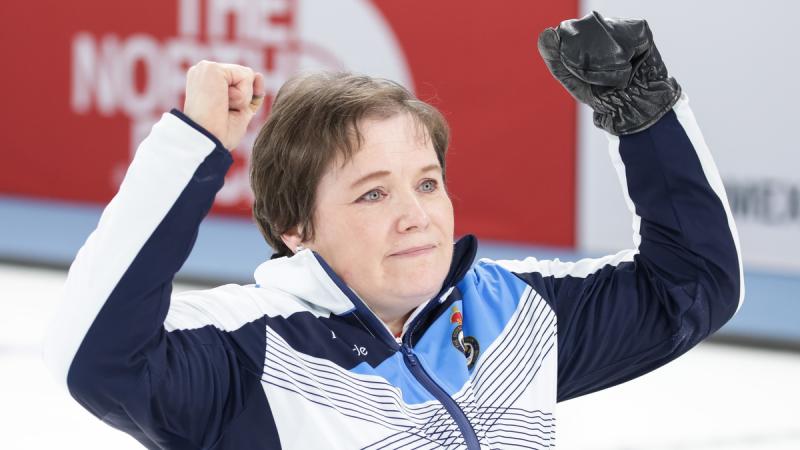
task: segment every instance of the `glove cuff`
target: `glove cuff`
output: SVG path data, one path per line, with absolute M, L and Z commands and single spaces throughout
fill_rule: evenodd
M 623 135 L 630 134 L 643 130 L 657 121 L 670 110 L 680 97 L 681 87 L 674 78 L 669 76 L 666 68 L 655 45 L 650 48 L 638 61 L 632 61 L 635 70 L 627 86 L 621 89 L 599 86 L 592 86 L 591 107 L 595 110 L 594 119 L 595 125 L 615 135 Z
M 644 130 L 654 124 L 672 109 L 679 99 L 682 93 L 682 88 L 673 77 L 664 82 L 669 84 L 669 88 L 664 92 L 647 92 L 648 96 L 655 101 L 646 101 L 649 99 L 636 98 L 628 94 L 627 99 L 619 99 L 624 96 L 624 91 L 611 91 L 605 95 L 596 97 L 596 101 L 591 105 L 594 110 L 593 119 L 594 125 L 616 136 L 633 134 Z M 613 103 L 613 107 L 609 108 L 607 103 Z M 598 103 L 606 103 L 600 107 Z

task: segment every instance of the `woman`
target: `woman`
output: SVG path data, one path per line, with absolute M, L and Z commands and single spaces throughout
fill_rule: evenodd
M 453 210 L 444 185 L 448 127 L 437 112 L 394 83 L 346 74 L 318 74 L 294 79 L 282 88 L 253 150 L 254 216 L 279 257 L 259 265 L 253 286 L 230 285 L 171 297 L 171 279 L 190 252 L 199 224 L 207 212 L 232 160 L 226 148 L 235 147 L 263 97 L 263 80 L 247 68 L 204 62 L 188 71 L 185 111 L 165 115 L 140 147 L 124 181 L 71 268 L 62 305 L 46 346 L 46 360 L 80 403 L 102 420 L 132 435 L 148 448 L 543 448 L 553 446 L 555 403 L 629 380 L 674 359 L 721 326 L 737 309 L 743 296 L 737 238 L 719 177 L 680 88 L 667 74 L 645 21 L 604 19 L 596 13 L 542 32 L 538 46 L 551 72 L 575 97 L 595 108 L 595 123 L 610 133 L 613 155 L 637 225 L 636 248 L 604 258 L 567 263 L 535 260 L 473 262 L 477 241 L 470 235 L 453 244 Z

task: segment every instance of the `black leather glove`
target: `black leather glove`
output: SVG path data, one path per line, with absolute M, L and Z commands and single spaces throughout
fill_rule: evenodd
M 547 28 L 539 36 L 538 49 L 547 66 L 551 72 L 577 100 L 590 106 L 594 111 L 594 125 L 616 135 L 631 134 L 649 127 L 670 110 L 680 96 L 681 88 L 674 78 L 670 77 L 653 40 L 651 31 L 646 21 L 639 19 L 608 19 L 595 12 L 582 18 L 564 21 L 556 28 Z

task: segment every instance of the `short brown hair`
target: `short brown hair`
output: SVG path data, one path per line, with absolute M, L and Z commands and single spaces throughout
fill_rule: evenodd
M 301 236 L 304 241 L 313 239 L 314 233 L 313 217 L 317 186 L 328 167 L 340 156 L 346 163 L 364 142 L 357 125 L 362 119 L 371 118 L 384 119 L 404 112 L 411 113 L 418 125 L 423 125 L 427 132 L 425 138 L 431 140 L 444 175 L 446 153 L 449 142 L 449 128 L 441 113 L 434 107 L 417 99 L 412 93 L 398 83 L 388 80 L 342 72 L 316 72 L 295 77 L 286 82 L 277 93 L 268 118 L 255 140 L 251 161 L 250 182 L 254 193 L 253 216 L 262 234 L 278 256 L 292 255 L 294 251 L 284 244 L 280 236 L 298 225 L 302 229 Z

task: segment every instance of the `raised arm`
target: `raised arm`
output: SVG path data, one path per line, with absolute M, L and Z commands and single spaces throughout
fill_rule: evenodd
M 547 29 L 540 37 L 539 48 L 550 70 L 576 98 L 595 109 L 595 124 L 609 132 L 611 156 L 635 222 L 634 248 L 603 258 L 568 263 L 530 258 L 522 261 L 503 261 L 498 264 L 532 286 L 556 312 L 558 340 L 558 400 L 565 400 L 629 380 L 662 365 L 684 353 L 731 318 L 742 302 L 744 292 L 737 234 L 720 177 L 679 85 L 667 73 L 645 20 L 605 19 L 595 13 L 582 19 L 564 22 L 556 29 Z
M 70 269 L 57 312 L 47 334 L 44 350 L 45 362 L 77 401 L 100 419 L 130 434 L 149 448 L 199 448 L 212 444 L 227 422 L 242 409 L 242 380 L 245 371 L 261 371 L 236 352 L 230 331 L 197 308 L 183 308 L 179 322 L 188 323 L 187 313 L 210 326 L 180 331 L 164 322 L 170 309 L 172 279 L 190 253 L 201 221 L 206 215 L 233 159 L 226 148 L 236 146 L 260 102 L 261 80 L 247 68 L 203 63 L 192 68 L 188 75 L 185 114 L 175 110 L 164 115 L 141 144 L 117 194 L 104 211 L 97 226 L 78 253 Z M 225 287 L 203 294 L 224 301 L 228 295 Z M 243 327 L 238 333 L 258 333 L 258 327 Z

